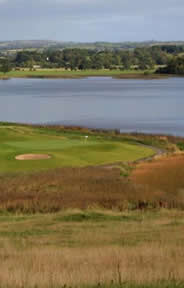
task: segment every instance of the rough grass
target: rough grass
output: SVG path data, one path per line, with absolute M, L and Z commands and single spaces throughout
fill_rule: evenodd
M 86 211 L 70 210 L 58 214 L 32 215 L 2 215 L 0 229 L 0 258 L 1 262 L 0 277 L 1 287 L 60 287 L 64 285 L 78 287 L 94 286 L 115 287 L 182 287 L 184 279 L 183 261 L 184 257 L 184 250 L 183 245 L 184 237 L 182 232 L 183 226 L 183 212 L 162 210 L 156 213 L 151 212 L 143 213 L 138 212 L 124 213 L 102 210 L 90 210 Z
M 28 175 L 0 176 L 0 210 L 23 213 L 34 213 L 39 212 L 43 213 L 60 211 L 64 209 L 73 208 L 86 209 L 89 207 L 95 207 L 97 206 L 103 208 L 125 210 L 156 208 L 162 207 L 163 203 L 167 203 L 169 207 L 183 207 L 184 203 L 177 201 L 177 195 L 172 194 L 173 198 L 168 197 L 167 193 L 161 191 L 155 190 L 150 191 L 145 185 L 136 185 L 127 177 L 123 177 L 119 168 L 110 169 L 93 167 L 89 168 L 65 168 Z M 175 205 L 173 205 L 173 199 L 175 199 Z
M 50 129 L 35 128 L 20 126 L 0 125 L 0 172 L 2 173 L 6 172 L 31 171 L 45 170 L 47 169 L 59 167 L 64 167 L 71 166 L 69 167 L 99 165 L 121 161 L 131 161 L 146 157 L 154 154 L 153 150 L 148 148 L 139 146 L 129 142 L 109 139 L 107 137 L 91 135 L 87 140 L 83 134 L 62 133 L 61 131 L 55 134 L 47 131 Z M 29 153 L 42 154 L 48 154 L 52 156 L 51 159 L 34 161 L 19 161 L 15 160 L 15 157 L 20 154 L 31 154 Z
M 163 195 L 167 195 L 165 200 L 163 200 L 163 205 L 166 207 L 173 207 L 171 206 L 183 207 L 184 203 L 184 155 L 183 153 L 179 153 L 181 154 L 172 155 L 155 160 L 150 163 L 143 163 L 139 164 L 132 174 L 131 178 L 134 183 L 149 190 L 150 195 L 156 191 Z
M 147 284 L 141 284 L 129 283 L 115 284 L 113 283 L 104 285 L 100 285 L 100 287 L 105 288 L 177 288 L 182 288 L 184 287 L 184 283 L 182 282 L 178 282 L 173 280 L 171 281 L 158 281 L 157 283 Z M 84 286 L 82 287 L 95 288 L 99 287 L 99 285 L 95 285 L 91 287 L 87 286 Z
M 116 248 L 112 247 L 106 248 L 79 248 L 71 249 L 65 248 L 61 250 L 50 248 L 41 249 L 35 248 L 19 251 L 9 247 L 0 253 L 1 261 L 0 279 L 2 287 L 28 287 L 33 288 L 37 287 L 41 288 L 60 287 L 66 286 L 71 287 L 76 287 L 93 285 L 100 286 L 107 286 L 111 287 L 110 283 L 132 283 L 132 287 L 143 287 L 146 282 L 145 287 L 163 287 L 160 283 L 167 281 L 167 287 L 171 287 L 172 282 L 175 288 L 178 283 L 184 283 L 183 270 L 183 259 L 184 255 L 182 246 L 175 247 L 160 245 L 154 245 L 150 243 L 149 244 L 134 248 Z M 122 284 L 116 286 L 125 287 Z
M 72 285 L 74 286 L 73 287 L 90 288 L 100 288 L 98 287 L 105 288 L 183 288 L 184 286 L 184 285 L 183 281 L 177 282 L 179 281 L 170 280 L 172 281 L 159 281 L 155 283 L 149 283 L 151 284 L 145 283 L 144 284 L 128 283 L 126 282 L 121 284 L 115 283 L 107 283 L 105 284 L 99 283 L 95 285 Z M 51 284 L 49 287 L 56 288 L 71 288 L 72 286 L 66 285 L 67 284 L 61 285 L 55 285 Z M 13 286 L 1 285 L 0 288 L 9 288 Z M 27 288 L 32 288 L 28 285 L 22 287 Z M 33 288 L 37 287 L 35 288 L 43 287 L 43 286 L 38 286 L 37 285 Z M 19 287 L 18 285 L 16 286 L 15 285 L 12 287 Z M 47 287 L 49 286 L 44 286 L 45 287 Z
M 142 284 L 130 283 L 125 283 L 127 282 L 120 284 L 115 283 L 107 284 L 101 284 L 100 287 L 105 288 L 182 288 L 184 287 L 184 283 L 182 281 L 180 282 L 172 280 L 170 281 L 158 281 L 157 283 L 147 284 L 146 283 Z M 96 288 L 100 286 L 98 285 L 89 286 L 85 285 L 87 286 L 83 286 L 83 288 L 87 287 L 90 288 Z

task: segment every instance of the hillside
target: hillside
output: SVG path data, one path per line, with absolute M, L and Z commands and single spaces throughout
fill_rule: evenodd
M 92 43 L 78 42 L 66 42 L 62 41 L 42 40 L 16 40 L 14 41 L 0 41 L 0 50 L 3 51 L 9 50 L 28 49 L 50 48 L 56 48 L 54 49 L 63 48 L 78 48 L 97 49 L 101 50 L 106 49 L 132 49 L 138 47 L 148 47 L 156 45 L 184 45 L 184 41 L 161 42 L 157 41 L 134 42 L 97 42 Z

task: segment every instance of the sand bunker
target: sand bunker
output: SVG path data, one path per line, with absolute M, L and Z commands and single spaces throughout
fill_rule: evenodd
M 46 159 L 50 159 L 51 157 L 50 155 L 44 154 L 21 154 L 23 155 L 19 155 L 14 158 L 17 160 L 37 160 Z

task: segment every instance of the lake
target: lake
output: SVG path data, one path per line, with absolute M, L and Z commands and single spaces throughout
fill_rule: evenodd
M 115 129 L 119 129 L 123 132 L 139 132 L 169 134 L 184 136 L 184 78 L 173 78 L 158 80 L 123 80 L 100 77 L 92 77 L 84 79 L 20 79 L 0 80 L 0 121 L 4 121 L 24 123 L 53 123 L 69 125 L 77 125 L 95 128 Z

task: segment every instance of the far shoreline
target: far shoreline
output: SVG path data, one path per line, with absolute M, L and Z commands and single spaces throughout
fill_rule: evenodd
M 153 71 L 128 70 L 123 71 L 119 70 L 94 70 L 72 71 L 67 71 L 59 69 L 41 69 L 34 71 L 26 70 L 12 71 L 6 74 L 0 73 L 0 80 L 8 80 L 13 78 L 34 79 L 84 79 L 90 77 L 111 77 L 115 79 L 136 79 L 149 80 L 166 79 L 174 76 L 175 75 L 161 74 L 157 74 Z
M 113 136 L 118 136 L 122 137 L 127 136 L 132 136 L 136 137 L 137 136 L 159 138 L 166 137 L 174 139 L 183 140 L 184 142 L 184 136 L 175 134 L 164 133 L 154 132 L 156 133 L 151 132 L 135 131 L 124 131 L 120 129 L 116 128 L 111 128 L 113 129 L 107 128 L 98 128 L 87 126 L 74 125 L 54 123 L 32 123 L 18 122 L 0 121 L 0 126 L 19 126 L 35 128 L 39 128 L 51 130 L 81 133 L 84 134 L 88 133 L 91 134 L 103 134 Z

